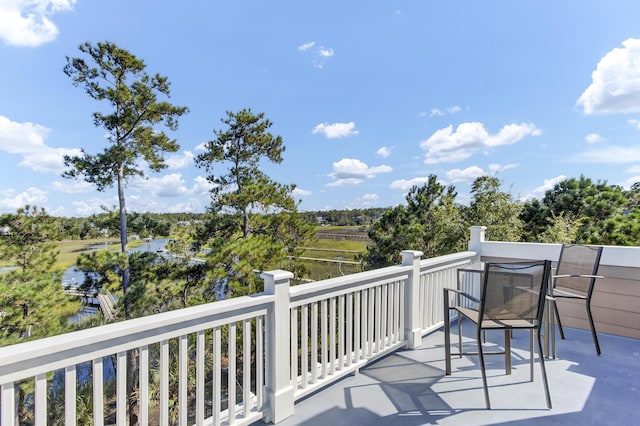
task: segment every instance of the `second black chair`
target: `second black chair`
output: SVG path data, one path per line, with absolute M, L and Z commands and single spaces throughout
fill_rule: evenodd
M 597 355 L 601 356 L 601 352 L 591 308 L 591 302 L 597 278 L 604 278 L 597 275 L 603 248 L 599 246 L 594 246 L 571 244 L 566 244 L 562 247 L 556 270 L 552 277 L 552 295 L 554 299 L 565 299 L 581 300 L 585 302 L 587 315 Z M 554 301 L 553 305 L 561 337 L 564 340 L 564 333 L 557 305 Z

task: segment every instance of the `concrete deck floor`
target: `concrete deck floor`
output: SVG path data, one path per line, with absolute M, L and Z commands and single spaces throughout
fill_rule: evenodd
M 640 407 L 640 340 L 631 339 L 599 333 L 602 355 L 596 356 L 590 332 L 566 328 L 566 340 L 557 340 L 557 358 L 545 360 L 553 408 L 547 410 L 539 365 L 536 358 L 534 382 L 529 382 L 529 337 L 526 331 L 515 332 L 512 340 L 513 370 L 511 375 L 504 375 L 504 358 L 500 356 L 485 357 L 492 410 L 486 410 L 477 356 L 454 357 L 451 376 L 444 376 L 444 334 L 440 330 L 425 337 L 421 347 L 414 350 L 402 350 L 382 358 L 359 372 L 297 402 L 294 415 L 280 422 L 279 426 L 304 425 L 329 426 L 350 425 L 491 425 L 495 424 L 542 425 L 635 425 Z M 489 342 L 501 342 L 502 334 L 489 335 Z M 475 345 L 474 339 L 464 338 L 470 352 Z M 484 350 L 492 350 L 492 344 L 488 342 Z M 452 335 L 452 344 L 458 340 Z M 254 426 L 264 425 L 260 420 Z

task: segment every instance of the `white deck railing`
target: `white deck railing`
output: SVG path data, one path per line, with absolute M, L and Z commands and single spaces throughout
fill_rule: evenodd
M 274 423 L 292 414 L 295 400 L 362 367 L 374 359 L 404 346 L 417 347 L 423 335 L 442 324 L 442 288 L 456 284 L 455 269 L 476 256 L 472 251 L 420 261 L 421 252 L 406 251 L 401 265 L 290 287 L 291 273 L 284 271 L 264 272 L 265 290 L 262 294 L 226 300 L 0 348 L 1 426 L 20 424 L 20 416 L 29 416 L 38 425 L 50 424 L 54 415 L 66 425 L 82 424 L 87 407 L 93 407 L 89 414 L 94 425 L 127 424 L 131 409 L 136 411 L 140 424 L 215 424 L 247 424 L 261 418 Z M 26 392 L 32 394 L 25 404 L 18 404 Z M 135 367 L 135 372 L 127 374 L 127 365 Z
M 402 251 L 402 263 L 396 266 L 290 287 L 291 272 L 271 271 L 263 273 L 265 293 L 222 301 L 0 348 L 0 426 L 20 424 L 26 417 L 37 425 L 54 424 L 72 425 L 89 423 L 125 425 L 132 412 L 136 414 L 140 424 L 191 425 L 248 424 L 260 419 L 275 423 L 293 414 L 295 401 L 401 347 L 416 348 L 421 344 L 422 336 L 440 327 L 443 319 L 443 288 L 456 286 L 458 278 L 466 290 L 477 291 L 478 274 L 458 272 L 459 267 L 478 259 L 555 259 L 558 255 L 560 244 L 505 243 L 484 241 L 484 227 L 472 227 L 468 252 L 421 260 L 422 252 Z M 608 277 L 603 283 L 603 292 L 636 295 L 639 247 L 607 247 L 602 257 Z M 127 366 L 135 367 L 128 375 Z

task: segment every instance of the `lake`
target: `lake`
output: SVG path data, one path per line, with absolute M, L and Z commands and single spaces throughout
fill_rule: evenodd
M 71 287 L 80 285 L 84 280 L 84 273 L 77 270 L 74 265 L 66 270 L 63 274 L 62 280 L 63 286 L 67 286 Z M 162 251 L 167 242 L 171 239 L 165 238 L 160 238 L 145 242 L 138 247 L 130 249 L 130 252 L 147 252 L 145 251 L 155 252 Z M 87 252 L 105 248 L 107 248 L 107 245 L 97 245 L 91 247 Z

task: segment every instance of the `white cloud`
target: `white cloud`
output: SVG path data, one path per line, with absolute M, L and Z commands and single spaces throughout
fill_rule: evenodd
M 640 147 L 636 146 L 631 147 L 615 146 L 608 146 L 607 148 L 595 149 L 573 155 L 570 159 L 573 162 L 597 163 L 604 164 L 621 164 L 640 161 Z
M 353 135 L 357 135 L 360 131 L 355 130 L 355 122 L 350 122 L 348 123 L 335 123 L 331 124 L 325 123 L 318 124 L 312 131 L 313 134 L 321 133 L 325 135 L 325 137 L 329 139 L 338 138 L 348 137 Z
M 157 196 L 162 197 L 174 197 L 186 194 L 189 191 L 185 185 L 185 182 L 181 174 L 177 173 L 173 173 L 162 176 L 162 177 L 150 179 L 149 181 L 152 186 L 152 193 Z
M 19 166 L 27 167 L 40 172 L 46 172 L 61 173 L 65 168 L 63 159 L 65 155 L 80 155 L 81 151 L 77 149 L 53 148 L 45 145 L 44 140 L 48 135 L 50 130 L 43 126 L 29 122 L 20 123 L 11 121 L 6 117 L 0 115 L 0 151 L 4 151 L 10 154 L 18 155 L 22 158 L 18 163 Z
M 298 50 L 303 52 L 308 50 L 315 46 L 316 42 L 312 41 L 311 42 L 305 43 L 299 46 L 298 45 Z
M 563 174 L 558 176 L 550 179 L 545 179 L 543 185 L 535 188 L 533 192 L 535 196 L 544 196 L 545 192 L 552 189 L 558 183 L 567 179 Z
M 489 164 L 489 170 L 488 172 L 477 166 L 471 166 L 464 169 L 453 169 L 447 172 L 446 175 L 448 180 L 453 183 L 462 182 L 470 182 L 481 176 L 494 175 L 500 172 L 518 167 L 518 165 L 513 163 L 504 165 L 496 164 Z
M 334 56 L 334 52 L 333 48 L 317 44 L 314 40 L 300 45 L 296 48 L 301 52 L 309 52 L 313 56 L 312 63 L 315 68 L 322 69 L 327 59 Z
M 419 145 L 427 151 L 424 163 L 431 164 L 446 162 L 455 162 L 468 158 L 476 151 L 483 148 L 489 148 L 516 143 L 525 137 L 531 135 L 536 136 L 542 133 L 532 124 L 526 123 L 505 125 L 498 133 L 493 135 L 489 134 L 482 123 L 476 122 L 467 122 L 459 125 L 455 131 L 451 125 L 435 132 Z
M 389 156 L 391 153 L 391 148 L 386 147 L 382 147 L 378 149 L 376 153 L 380 156 L 385 158 Z
M 511 163 L 502 165 L 498 164 L 489 164 L 489 172 L 494 175 L 500 172 L 519 167 L 519 165 L 514 163 Z
M 198 176 L 193 179 L 193 184 L 191 188 L 188 187 L 182 174 L 178 173 L 170 173 L 164 175 L 147 177 L 145 178 L 137 176 L 131 179 L 128 183 L 128 188 L 139 193 L 146 191 L 150 191 L 153 196 L 164 198 L 170 198 L 188 195 L 198 196 L 200 197 L 205 196 L 212 189 L 213 185 L 204 177 Z
M 1 0 L 0 5 L 0 37 L 7 45 L 34 47 L 55 40 L 59 32 L 57 26 L 50 18 L 57 13 L 72 10 L 77 0 Z
M 15 213 L 17 209 L 25 207 L 27 204 L 32 206 L 45 207 L 44 205 L 48 200 L 46 191 L 33 187 L 28 187 L 25 191 L 18 193 L 12 189 L 5 189 L 0 192 L 0 211 L 4 212 Z
M 622 42 L 623 48 L 615 48 L 606 54 L 599 62 L 596 68 L 592 73 L 592 82 L 577 100 L 577 105 L 582 107 L 585 114 L 625 113 L 640 112 L 640 39 L 630 38 Z
M 603 139 L 599 134 L 595 133 L 591 133 L 587 135 L 586 135 L 585 139 L 588 144 L 592 144 L 597 143 L 603 140 Z
M 448 180 L 453 183 L 460 182 L 468 182 L 472 181 L 478 177 L 486 175 L 486 172 L 481 168 L 477 166 L 473 166 L 463 169 L 453 169 L 447 172 L 446 175 Z
M 361 197 L 354 198 L 350 201 L 346 207 L 352 209 L 363 208 L 367 208 L 375 206 L 377 201 L 379 200 L 379 195 L 372 193 L 368 193 L 370 194 L 365 194 Z
M 636 183 L 640 182 L 640 175 L 636 175 L 628 178 L 623 182 L 621 184 L 622 187 L 628 190 L 629 189 Z
M 444 116 L 446 110 L 446 113 L 450 114 L 454 114 L 462 110 L 461 106 L 457 106 L 446 107 L 443 112 L 443 110 L 439 108 L 433 108 L 428 112 L 421 112 L 420 111 L 419 116 L 423 117 L 426 116 L 432 117 L 437 116 Z
M 394 190 L 408 191 L 410 189 L 414 186 L 421 186 L 429 181 L 429 177 L 419 177 L 409 180 L 400 179 L 402 180 L 396 180 L 391 183 L 390 188 Z
M 73 207 L 73 214 L 81 216 L 88 216 L 94 214 L 102 213 L 103 211 L 102 207 L 111 208 L 116 209 L 117 199 L 113 198 L 114 199 L 102 198 L 95 197 L 88 200 L 82 200 L 72 201 L 71 204 Z M 130 199 L 127 197 L 128 206 L 127 204 L 127 210 L 134 211 L 129 204 Z
M 333 163 L 333 172 L 328 175 L 336 180 L 327 185 L 330 186 L 334 186 L 357 185 L 361 183 L 366 179 L 370 179 L 381 173 L 392 172 L 392 167 L 384 165 L 374 167 L 370 167 L 366 164 L 356 159 L 345 158 L 337 162 Z
M 60 192 L 68 194 L 77 194 L 88 193 L 96 190 L 92 184 L 80 179 L 76 180 L 70 180 L 60 181 L 54 181 L 51 185 L 51 189 Z
M 628 123 L 635 127 L 639 130 L 640 130 L 640 120 L 635 119 L 632 119 L 628 120 Z
M 640 165 L 635 165 L 626 169 L 625 172 L 631 174 L 640 174 Z
M 194 179 L 194 184 L 190 191 L 191 194 L 196 195 L 205 195 L 213 189 L 214 185 L 205 178 L 206 177 L 198 176 Z
M 318 49 L 318 54 L 322 57 L 326 58 L 328 57 L 332 57 L 334 54 L 334 52 L 332 48 L 326 48 L 322 47 Z
M 165 162 L 169 169 L 180 169 L 185 168 L 193 164 L 195 156 L 191 151 L 183 151 L 182 154 L 176 154 L 168 156 L 165 160 Z
M 312 192 L 310 191 L 299 188 L 295 188 L 292 193 L 296 196 L 307 196 L 312 195 Z

